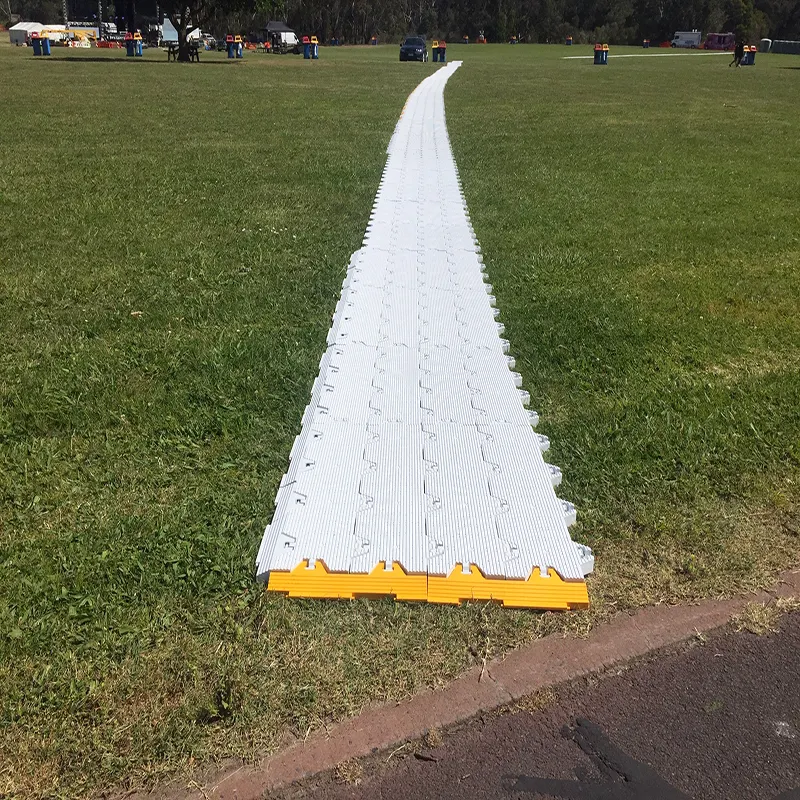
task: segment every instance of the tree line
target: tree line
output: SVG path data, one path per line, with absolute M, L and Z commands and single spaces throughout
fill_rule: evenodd
M 639 44 L 645 37 L 654 43 L 670 39 L 676 30 L 700 30 L 704 32 L 734 32 L 751 41 L 763 38 L 800 38 L 800 3 L 795 0 L 286 0 L 288 22 L 297 29 L 318 31 L 326 39 L 339 35 L 352 42 L 366 42 L 373 33 L 393 41 L 409 32 L 456 41 L 467 35 L 472 42 L 482 32 L 490 42 L 506 42 L 514 35 L 524 42 L 561 42 L 570 34 L 576 43 L 600 41 L 616 44 Z
M 752 42 L 764 37 L 800 39 L 800 1 L 791 0 L 164 0 L 117 0 L 118 7 L 103 3 L 103 19 L 116 22 L 128 13 L 122 28 L 131 26 L 131 11 L 137 28 L 165 13 L 210 30 L 213 34 L 238 33 L 257 35 L 269 19 L 284 20 L 299 33 L 315 33 L 324 43 L 335 37 L 349 44 L 365 44 L 374 35 L 384 42 L 394 42 L 410 32 L 459 42 L 466 35 L 473 43 L 481 32 L 489 42 L 505 42 L 515 35 L 523 42 L 562 42 L 570 34 L 576 43 L 600 41 L 616 44 L 637 44 L 646 37 L 654 43 L 671 39 L 675 30 L 732 31 Z M 63 11 L 61 0 L 0 0 L 0 14 L 19 14 L 24 19 L 46 22 L 60 22 Z M 70 19 L 93 19 L 99 10 L 97 0 L 68 0 Z

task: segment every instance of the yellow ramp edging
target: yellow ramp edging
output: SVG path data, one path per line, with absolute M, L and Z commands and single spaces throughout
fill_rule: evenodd
M 339 573 L 329 571 L 321 560 L 317 560 L 312 568 L 305 560 L 290 571 L 271 571 L 269 577 L 267 590 L 284 593 L 295 598 L 353 599 L 364 596 L 390 596 L 398 600 L 417 600 L 440 604 L 457 605 L 464 601 L 494 601 L 511 608 L 526 608 L 546 610 L 564 610 L 589 608 L 588 588 L 584 581 L 565 581 L 551 568 L 546 576 L 541 576 L 539 568 L 535 568 L 527 580 L 486 578 L 476 566 L 470 565 L 470 573 L 465 573 L 460 564 L 447 576 L 432 576 L 424 574 L 408 574 L 396 561 L 388 571 L 382 561 L 369 573 Z
M 505 607 L 556 610 L 588 608 L 589 604 L 588 591 L 585 581 L 565 581 L 551 568 L 546 576 L 542 576 L 538 567 L 534 568 L 530 576 L 525 580 L 498 578 L 486 578 L 475 565 L 470 565 L 470 574 L 464 573 L 460 564 L 447 576 L 428 576 L 428 602 L 456 604 L 466 600 L 490 600 L 502 603 Z
M 291 597 L 342 599 L 353 599 L 360 596 L 392 596 L 399 600 L 427 600 L 427 575 L 407 574 L 396 561 L 390 570 L 384 569 L 384 562 L 380 562 L 370 573 L 344 573 L 330 572 L 322 561 L 317 560 L 313 568 L 309 568 L 308 561 L 306 559 L 289 572 L 281 571 L 270 571 L 267 588 L 271 591 L 285 592 Z

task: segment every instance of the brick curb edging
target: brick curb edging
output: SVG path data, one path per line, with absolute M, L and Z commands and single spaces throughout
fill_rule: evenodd
M 762 602 L 800 593 L 800 570 L 783 573 L 778 584 L 771 590 L 727 600 L 708 600 L 692 606 L 658 606 L 620 615 L 593 630 L 586 639 L 545 637 L 487 664 L 486 668 L 474 668 L 442 689 L 426 691 L 400 703 L 370 709 L 271 756 L 257 765 L 234 768 L 222 773 L 211 784 L 195 791 L 154 793 L 135 797 L 157 797 L 189 800 L 259 800 L 271 791 L 329 769 L 348 759 L 360 757 L 422 737 L 429 729 L 449 726 L 541 690 L 623 663 L 652 651 L 686 641 L 693 636 L 722 626 L 750 602 Z

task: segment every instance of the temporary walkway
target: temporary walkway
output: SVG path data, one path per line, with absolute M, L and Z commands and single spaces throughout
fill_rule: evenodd
M 278 493 L 273 521 L 267 528 L 257 557 L 257 575 L 270 589 L 298 597 L 350 598 L 364 595 L 447 603 L 491 598 L 508 606 L 559 609 L 588 606 L 585 576 L 594 566 L 590 549 L 571 541 L 567 527 L 575 518 L 574 508 L 554 495 L 561 471 L 542 460 L 549 441 L 532 430 L 538 415 L 525 409 L 528 401 L 502 333 L 463 196 L 445 125 L 443 87 L 461 62 L 453 62 L 423 81 L 409 97 L 388 149 L 388 159 L 362 248 L 353 255 L 308 405 Z

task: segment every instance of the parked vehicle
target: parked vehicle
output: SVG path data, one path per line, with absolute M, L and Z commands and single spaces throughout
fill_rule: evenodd
M 265 35 L 264 40 L 270 44 L 269 52 L 283 54 L 290 52 L 296 54 L 300 54 L 300 42 L 294 30 L 288 27 L 284 22 L 276 21 L 269 21 L 264 31 Z
M 400 47 L 400 61 L 415 61 L 428 62 L 428 54 L 425 40 L 420 37 L 411 36 L 405 39 Z
M 700 31 L 694 30 L 692 31 L 679 31 L 675 33 L 671 42 L 671 47 L 690 48 L 694 49 L 699 47 L 701 45 L 702 35 Z
M 716 50 L 731 51 L 735 48 L 736 37 L 734 33 L 730 32 L 726 33 L 708 33 L 704 45 L 704 49 L 711 50 Z

